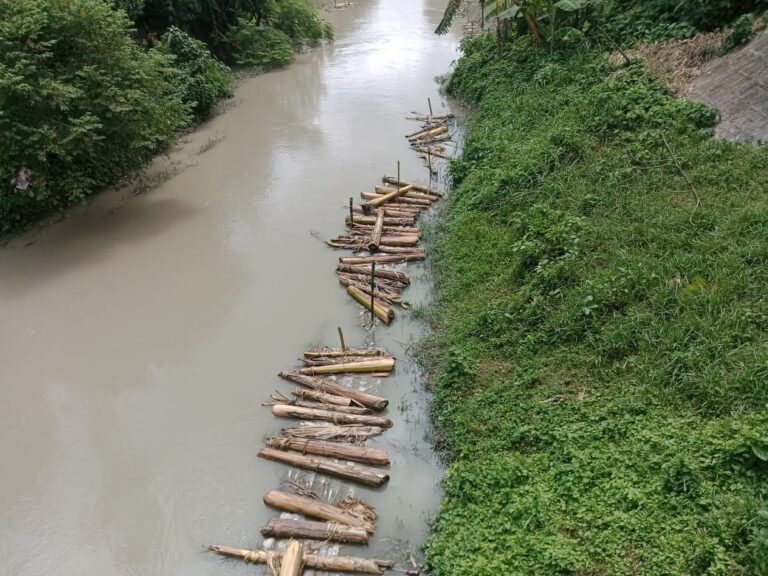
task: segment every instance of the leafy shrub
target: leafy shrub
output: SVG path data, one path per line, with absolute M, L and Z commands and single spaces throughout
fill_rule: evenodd
M 726 25 L 740 15 L 767 7 L 765 0 L 618 0 L 616 9 L 611 12 L 609 20 L 617 35 L 626 42 L 632 39 L 643 39 L 658 40 L 671 37 L 680 38 L 691 37 L 698 31 L 709 31 Z
M 268 18 L 270 25 L 284 33 L 290 38 L 294 45 L 298 47 L 315 44 L 322 40 L 333 40 L 333 30 L 330 24 L 321 20 L 317 15 L 315 9 L 305 0 L 280 0 L 273 3 Z
M 223 98 L 231 96 L 230 77 L 227 68 L 210 54 L 206 46 L 200 41 L 192 38 L 187 34 L 175 27 L 171 27 L 162 39 L 160 50 L 173 56 L 173 63 L 175 71 L 171 73 L 174 82 L 178 87 L 183 100 L 193 111 L 198 118 L 204 118 L 208 116 L 216 102 Z
M 233 56 L 237 65 L 245 67 L 251 67 L 261 70 L 268 70 L 288 64 L 292 59 L 294 52 L 294 48 L 289 37 L 285 33 L 273 28 L 258 25 L 254 19 L 241 18 L 228 32 L 227 39 L 232 48 Z
M 722 47 L 722 51 L 726 52 L 734 48 L 744 44 L 751 40 L 754 35 L 753 27 L 754 23 L 754 17 L 750 14 L 744 14 L 735 21 L 731 30 Z
M 117 9 L 123 9 L 131 20 L 136 20 L 141 14 L 144 8 L 145 0 L 113 0 L 113 6 Z
M 177 128 L 187 122 L 190 112 L 166 77 L 172 59 L 157 52 L 144 52 L 128 36 L 130 22 L 124 12 L 114 10 L 102 0 L 0 0 L 0 132 L 3 136 L 0 142 L 0 229 L 7 231 L 48 210 L 62 207 L 85 198 L 90 193 L 116 181 L 129 171 L 139 166 L 172 137 Z M 31 186 L 24 192 L 9 186 L 23 164 L 32 171 Z

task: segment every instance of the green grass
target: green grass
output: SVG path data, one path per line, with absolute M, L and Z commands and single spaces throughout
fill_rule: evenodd
M 439 297 L 432 318 L 437 334 L 427 347 L 436 376 L 433 413 L 441 441 L 451 455 L 443 503 L 427 548 L 428 566 L 434 575 L 633 574 L 768 574 L 768 407 L 768 154 L 763 148 L 717 141 L 711 137 L 714 112 L 698 104 L 675 100 L 642 74 L 641 65 L 610 71 L 601 52 L 587 50 L 550 55 L 531 48 L 525 38 L 512 43 L 500 56 L 492 39 L 467 41 L 449 90 L 474 106 L 463 157 L 453 163 L 454 188 L 445 218 L 436 230 L 434 251 Z M 675 157 L 693 184 L 693 191 L 675 162 Z

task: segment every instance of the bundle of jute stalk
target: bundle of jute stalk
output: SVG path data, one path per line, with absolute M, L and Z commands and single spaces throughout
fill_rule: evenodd
M 304 454 L 311 454 L 352 461 L 372 465 L 384 466 L 390 463 L 386 451 L 379 449 L 320 440 L 303 439 L 285 436 L 267 438 L 267 445 L 274 449 L 298 451 Z
M 343 462 L 301 454 L 290 450 L 270 448 L 260 449 L 258 455 L 259 457 L 283 463 L 292 466 L 357 482 L 369 486 L 380 487 L 389 481 L 389 474 L 347 462 Z
M 303 566 L 317 570 L 332 572 L 343 572 L 382 575 L 393 566 L 392 562 L 381 560 L 339 556 L 323 556 L 306 553 L 302 555 Z M 239 549 L 225 546 L 211 546 L 209 550 L 220 555 L 241 560 L 248 563 L 269 564 L 279 564 L 285 553 L 280 551 Z
M 376 410 L 382 410 L 387 407 L 388 403 L 387 399 L 358 390 L 347 387 L 328 380 L 324 378 L 314 377 L 304 374 L 293 372 L 281 372 L 277 375 L 282 378 L 312 389 L 337 395 L 349 398 L 357 402 L 361 405 Z
M 384 429 L 380 427 L 368 426 L 359 424 L 349 425 L 338 425 L 327 424 L 323 425 L 308 425 L 284 428 L 280 431 L 284 436 L 296 438 L 325 440 L 339 442 L 357 443 L 363 442 L 369 438 L 383 434 Z

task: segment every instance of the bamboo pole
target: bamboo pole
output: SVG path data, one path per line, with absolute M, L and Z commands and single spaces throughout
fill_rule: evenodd
M 374 225 L 368 245 L 368 249 L 372 252 L 376 252 L 378 249 L 381 242 L 384 224 L 384 220 L 385 214 L 384 209 L 380 208 L 377 211 L 376 223 Z
M 396 178 L 388 176 L 384 176 L 382 179 L 383 182 L 395 185 L 396 186 L 412 186 L 413 190 L 428 194 L 431 194 L 440 197 L 444 195 L 440 192 L 427 186 L 421 184 L 403 181 Z
M 402 196 L 400 200 L 405 199 L 411 198 L 416 199 L 426 200 L 430 202 L 430 204 L 438 201 L 439 197 L 437 195 L 414 191 L 412 190 Z M 390 192 L 394 189 L 389 186 L 376 185 L 374 189 L 376 194 L 385 194 Z
M 279 576 L 301 576 L 303 565 L 303 557 L 304 553 L 302 545 L 296 540 L 292 539 L 288 544 L 286 549 L 281 558 Z
M 330 382 L 321 378 L 314 377 L 292 372 L 281 372 L 277 375 L 282 378 L 312 389 L 348 397 L 365 406 L 377 410 L 382 410 L 388 406 L 388 400 L 382 397 L 374 395 Z
M 426 139 L 430 139 L 443 133 L 448 131 L 448 125 L 441 125 L 436 127 L 427 129 L 415 134 L 408 136 L 407 137 L 409 141 L 413 142 Z
M 357 257 L 343 257 L 339 258 L 339 263 L 346 265 L 353 265 L 370 264 L 374 262 L 378 264 L 386 263 L 391 264 L 404 263 L 409 261 L 424 260 L 427 254 L 422 250 L 414 250 L 406 254 L 390 255 L 380 255 Z
M 369 214 L 371 210 L 379 207 L 390 201 L 394 200 L 403 194 L 413 189 L 413 185 L 406 185 L 390 193 L 364 203 L 362 207 L 365 214 Z
M 324 503 L 312 498 L 282 491 L 272 490 L 263 497 L 264 503 L 273 508 L 288 512 L 301 514 L 308 517 L 355 527 L 362 528 L 371 535 L 376 528 L 373 521 L 352 514 L 340 507 Z
M 327 349 L 323 349 L 304 352 L 304 358 L 327 358 L 351 356 L 382 356 L 387 354 L 384 350 L 375 348 L 350 348 L 348 347 L 341 350 Z
M 322 556 L 314 554 L 305 554 L 303 558 L 305 567 L 320 571 L 335 572 L 360 573 L 364 574 L 383 575 L 387 569 L 391 568 L 393 564 L 387 561 L 343 556 Z M 225 546 L 210 546 L 211 551 L 223 556 L 239 559 L 248 563 L 261 564 L 268 564 L 277 561 L 283 556 L 283 552 L 275 551 L 239 549 Z
M 319 440 L 302 439 L 287 437 L 272 437 L 267 440 L 267 446 L 275 449 L 292 450 L 304 453 L 335 458 L 379 466 L 385 466 L 389 464 L 389 459 L 385 450 L 360 446 L 349 445 Z
M 361 424 L 388 428 L 392 427 L 392 421 L 387 418 L 377 416 L 349 414 L 287 405 L 276 405 L 272 407 L 273 415 L 277 417 L 292 418 L 312 420 L 330 421 L 336 424 Z
M 341 348 L 342 352 L 346 352 L 346 348 L 344 336 L 341 326 L 338 326 L 337 329 L 340 341 Z
M 280 432 L 285 436 L 295 438 L 321 440 L 340 442 L 357 442 L 364 441 L 369 438 L 383 433 L 383 428 L 370 426 L 358 425 L 344 425 L 340 426 L 328 424 L 326 425 L 312 425 L 283 428 Z
M 359 361 L 342 361 L 335 364 L 302 368 L 299 373 L 307 375 L 329 374 L 350 373 L 359 373 L 389 371 L 394 370 L 395 361 L 394 357 L 379 357 L 367 360 Z
M 347 287 L 347 292 L 351 297 L 357 301 L 373 314 L 380 319 L 388 326 L 394 318 L 394 312 L 390 307 L 380 300 L 377 300 L 374 295 L 369 300 L 364 292 L 355 286 L 351 285 Z
M 312 539 L 333 542 L 360 544 L 368 544 L 369 537 L 367 532 L 362 528 L 347 526 L 334 522 L 323 522 L 304 520 L 274 518 L 269 520 L 267 524 L 261 531 L 263 537 L 280 539 L 287 538 L 297 538 Z
M 430 120 L 436 121 L 443 120 L 449 120 L 455 117 L 453 114 L 430 116 L 415 114 L 417 113 L 412 113 L 416 115 L 405 117 L 409 120 L 425 121 Z
M 264 448 L 259 451 L 258 456 L 267 459 L 314 472 L 333 476 L 375 487 L 380 487 L 389 481 L 389 475 L 381 472 L 345 462 L 338 462 L 315 457 L 307 456 L 293 452 L 270 448 Z
M 426 209 L 431 206 L 431 201 L 419 198 L 408 197 L 403 195 L 394 200 L 389 202 L 389 206 L 397 206 L 398 208 L 407 209 L 408 207 L 417 208 L 420 210 Z M 386 196 L 386 194 L 380 194 L 373 192 L 362 192 L 361 196 L 364 200 L 373 201 L 377 200 Z

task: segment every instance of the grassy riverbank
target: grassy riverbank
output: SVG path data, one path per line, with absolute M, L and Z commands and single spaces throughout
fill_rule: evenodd
M 641 63 L 612 69 L 604 52 L 588 48 L 550 53 L 532 47 L 528 38 L 513 40 L 499 52 L 492 38 L 467 41 L 449 90 L 474 107 L 463 157 L 452 165 L 455 188 L 433 252 L 440 296 L 432 318 L 437 334 L 430 347 L 436 374 L 434 416 L 440 439 L 453 456 L 446 480 L 444 500 L 427 551 L 431 572 L 437 574 L 768 574 L 768 506 L 765 502 L 768 452 L 768 303 L 768 153 L 762 148 L 712 140 L 713 110 L 673 97 L 644 75 Z

